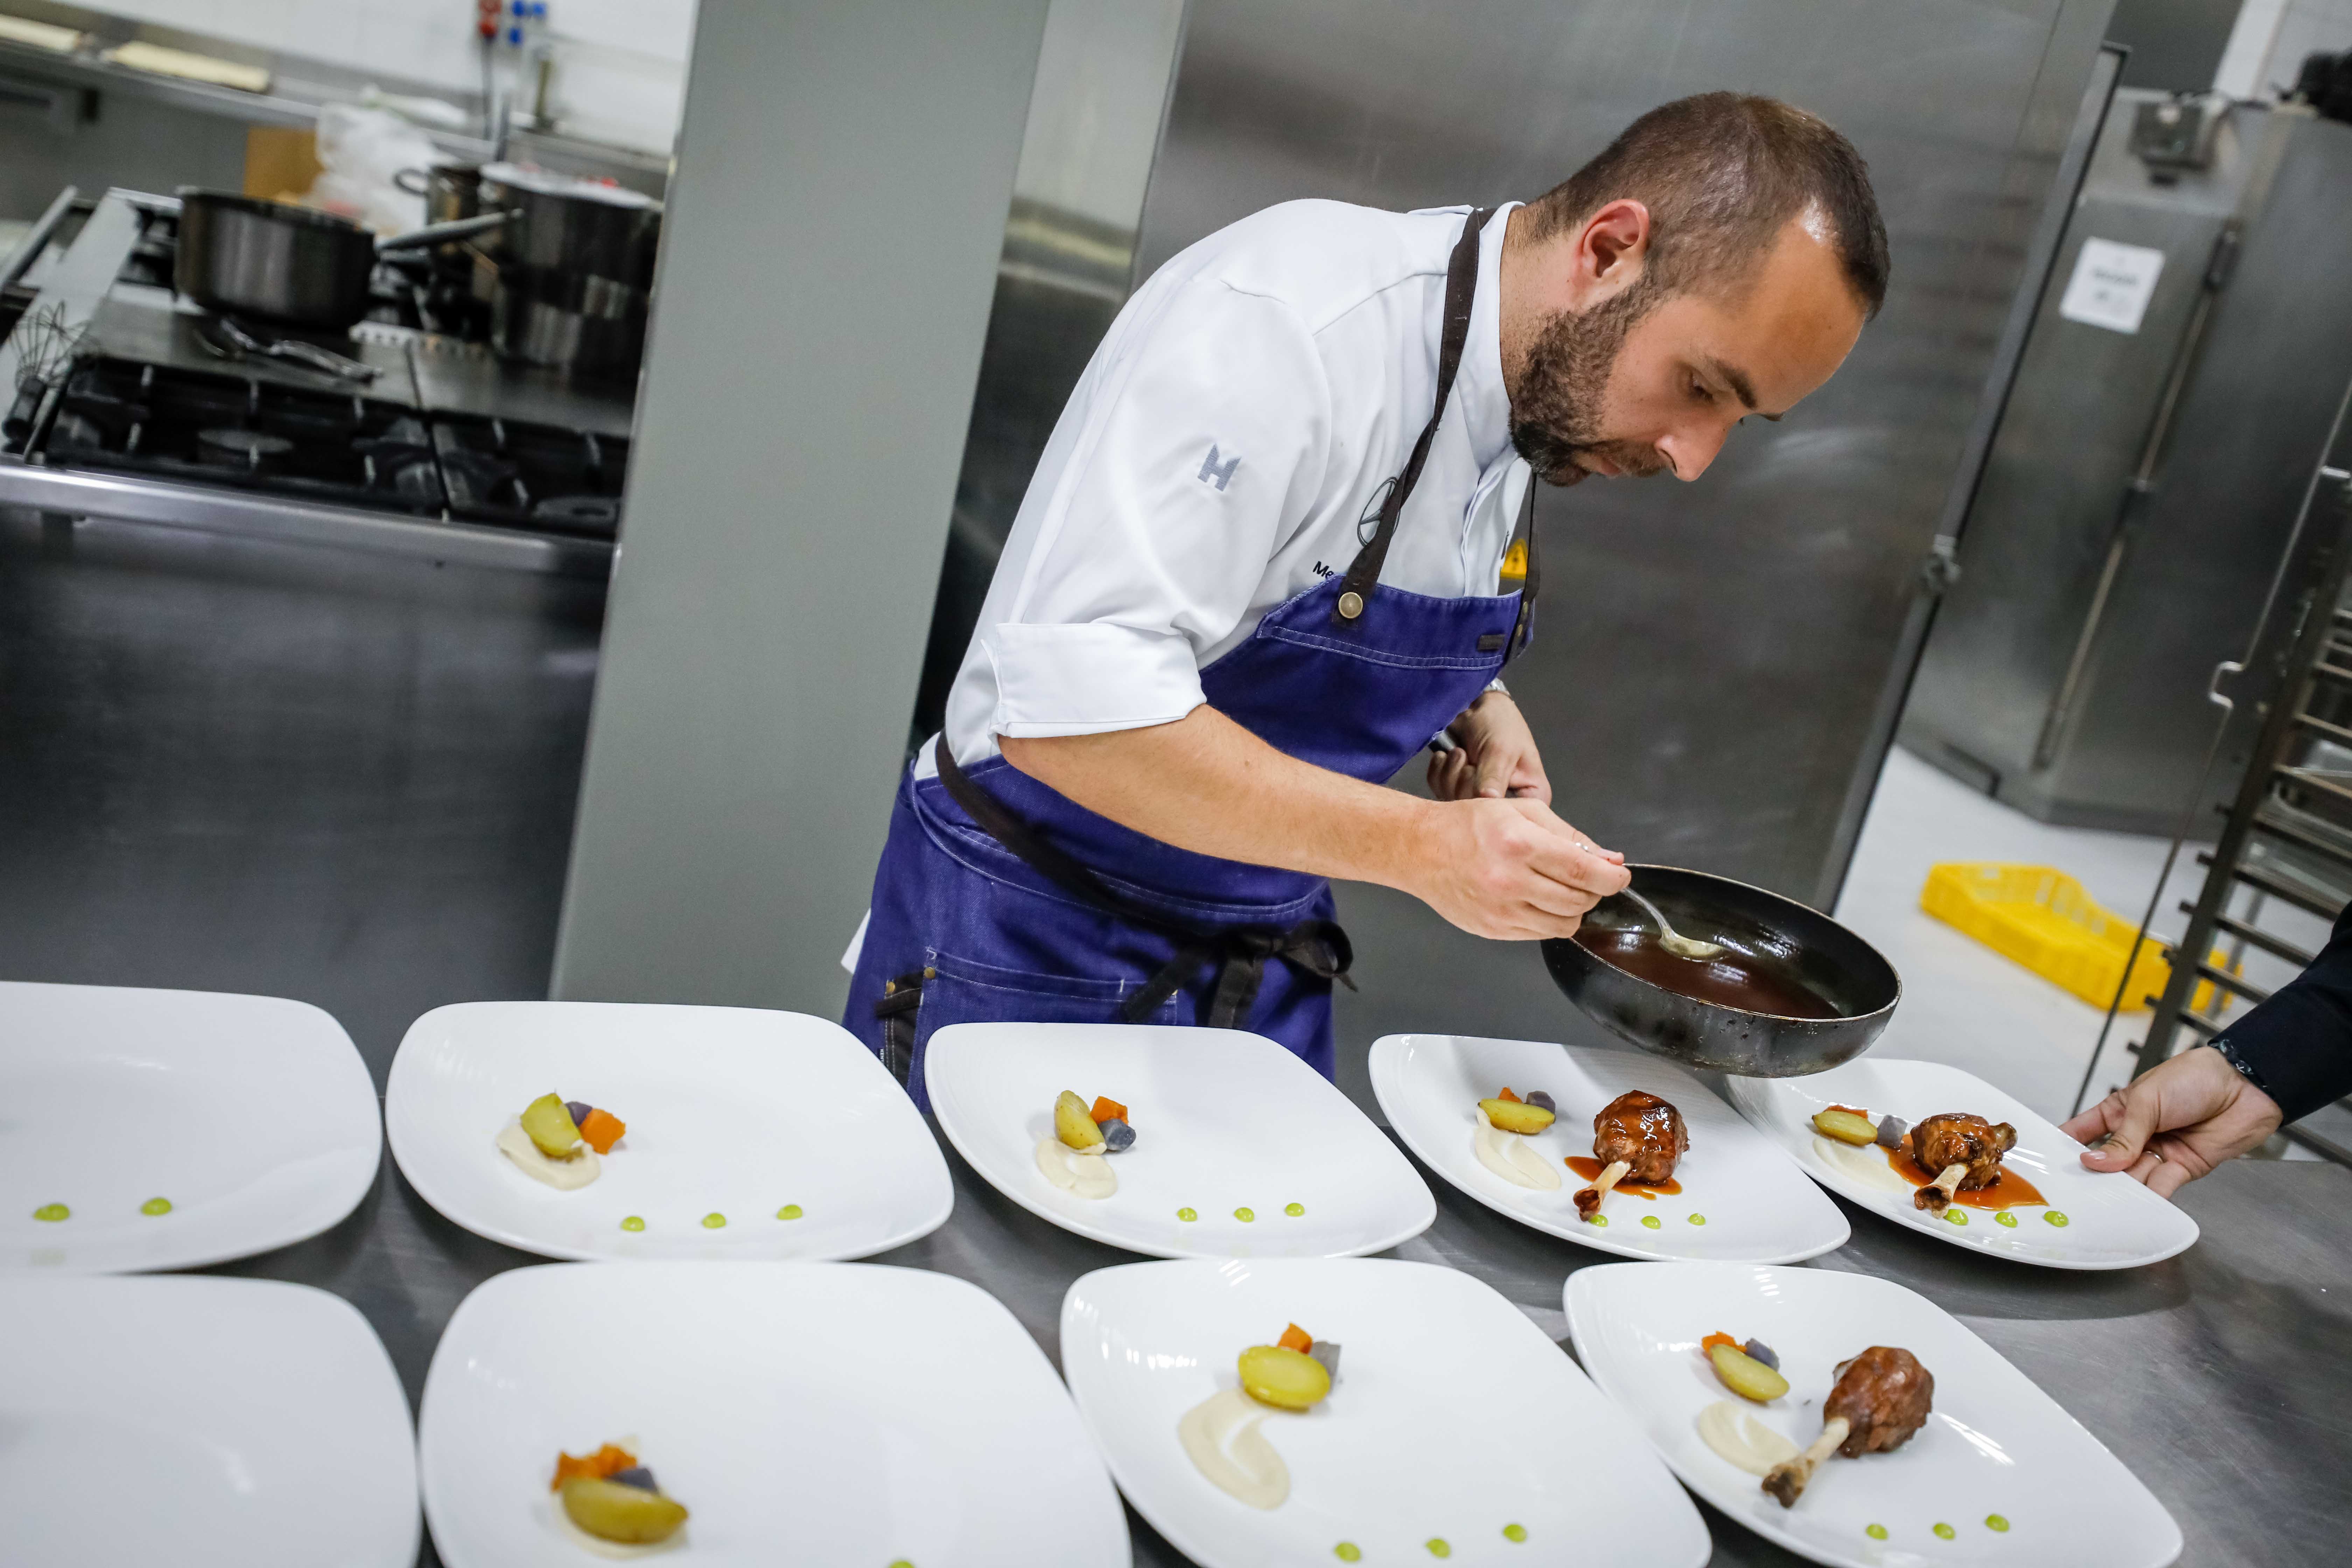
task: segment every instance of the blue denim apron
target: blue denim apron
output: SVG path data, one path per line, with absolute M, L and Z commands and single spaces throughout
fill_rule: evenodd
M 1192 853 L 1146 837 L 1080 806 L 997 757 L 961 770 L 941 738 L 937 778 L 901 779 L 843 1023 L 883 1059 L 928 1110 L 922 1064 L 929 1035 L 949 1024 L 992 1021 L 1197 1024 L 1250 1029 L 1277 1040 L 1329 1078 L 1335 1069 L 1329 989 L 1352 957 L 1324 878 Z M 1375 529 L 1347 574 L 1328 578 L 1266 614 L 1250 638 L 1201 671 L 1206 702 L 1286 754 L 1369 782 L 1384 783 L 1471 704 L 1530 637 L 1538 574 L 1529 480 L 1525 590 L 1502 595 L 1440 598 L 1379 585 L 1380 570 L 1444 411 L 1466 338 L 1486 210 L 1472 214 L 1450 260 L 1434 409 L 1403 470 L 1385 487 Z

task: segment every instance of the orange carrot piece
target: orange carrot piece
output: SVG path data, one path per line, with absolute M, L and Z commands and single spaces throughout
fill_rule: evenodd
M 1125 1121 L 1128 1117 L 1128 1110 L 1125 1105 L 1099 1095 L 1094 1101 L 1089 1113 L 1091 1120 L 1097 1123 L 1115 1119 Z
M 578 1127 L 582 1137 L 600 1156 L 608 1153 L 614 1143 L 625 1134 L 626 1125 L 620 1120 L 600 1107 L 593 1108 Z
M 1717 1331 L 1705 1337 L 1699 1346 L 1703 1354 L 1718 1343 L 1736 1350 L 1742 1349 L 1743 1342 L 1727 1333 Z
M 1276 1342 L 1279 1346 L 1304 1353 L 1309 1350 L 1313 1342 L 1312 1336 L 1295 1323 L 1291 1323 L 1286 1329 Z
M 1507 1102 L 1521 1102 L 1520 1098 L 1507 1086 L 1502 1089 L 1497 1098 Z
M 637 1462 L 635 1455 L 608 1442 L 590 1456 L 575 1458 L 566 1453 L 560 1453 L 554 1477 L 551 1483 L 551 1491 L 559 1491 L 566 1480 L 576 1478 L 602 1479 L 620 1471 L 634 1468 Z

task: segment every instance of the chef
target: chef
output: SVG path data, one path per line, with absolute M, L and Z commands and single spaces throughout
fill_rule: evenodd
M 1778 419 L 1834 373 L 1885 296 L 1887 243 L 1861 157 L 1824 121 L 1771 99 L 1713 93 L 1654 109 L 1571 178 L 1530 204 L 1397 214 L 1316 200 L 1278 205 L 1210 236 L 1165 264 L 1124 307 L 1072 394 L 1030 484 L 947 704 L 944 732 L 923 745 L 900 783 L 866 920 L 845 961 L 854 974 L 845 1021 L 926 1103 L 922 1055 L 938 1027 L 987 1020 L 1184 1024 L 1253 1029 L 1332 1074 L 1331 987 L 1351 963 L 1328 883 L 1337 877 L 1401 889 L 1467 931 L 1505 941 L 1569 936 L 1592 904 L 1627 885 L 1622 855 L 1598 847 L 1556 814 L 1543 758 L 1501 677 L 1528 641 L 1542 571 L 1532 525 L 1532 483 L 1667 474 L 1695 481 L 1743 419 Z M 1426 746 L 1433 800 L 1382 786 Z

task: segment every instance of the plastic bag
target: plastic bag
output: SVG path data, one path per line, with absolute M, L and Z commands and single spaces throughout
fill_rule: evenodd
M 352 217 L 387 236 L 423 226 L 425 219 L 425 198 L 402 188 L 396 179 L 401 171 L 427 168 L 441 157 L 425 132 L 388 110 L 347 104 L 328 104 L 319 111 L 316 152 L 322 170 L 310 189 L 309 204 Z

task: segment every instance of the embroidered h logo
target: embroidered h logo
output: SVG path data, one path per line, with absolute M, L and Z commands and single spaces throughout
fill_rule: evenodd
M 1197 475 L 1198 479 L 1204 483 L 1213 482 L 1221 493 L 1225 489 L 1241 459 L 1239 454 L 1220 463 L 1221 452 L 1213 442 Z

